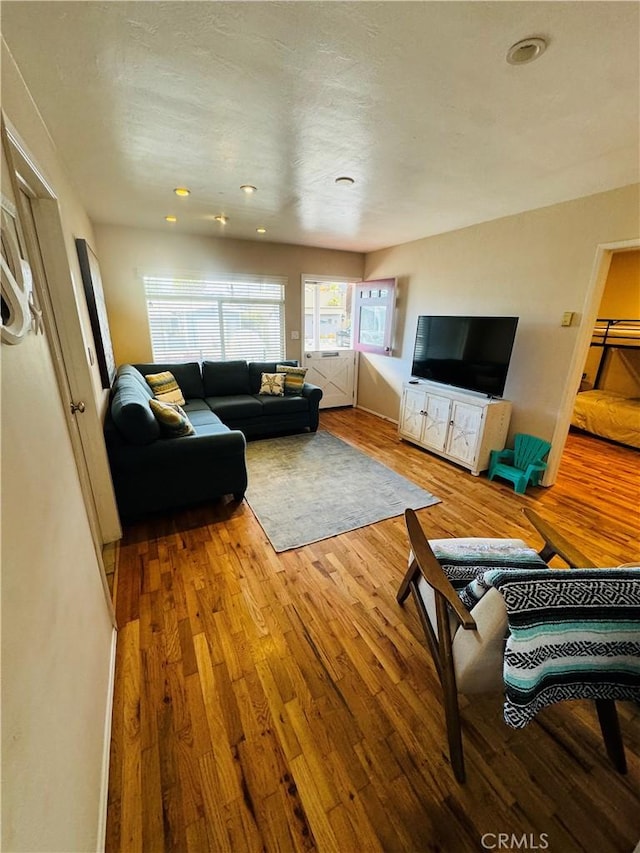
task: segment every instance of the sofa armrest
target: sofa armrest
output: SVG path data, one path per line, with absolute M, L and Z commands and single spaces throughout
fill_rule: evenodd
M 302 389 L 301 393 L 302 395 L 311 399 L 317 399 L 318 404 L 324 394 L 321 387 L 305 382 Z
M 301 395 L 309 400 L 309 426 L 312 431 L 316 431 L 319 423 L 319 404 L 322 398 L 323 394 L 322 388 L 313 384 L 305 382 L 301 391 Z

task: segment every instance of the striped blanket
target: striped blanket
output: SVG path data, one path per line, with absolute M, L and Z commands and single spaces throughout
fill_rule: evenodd
M 489 570 L 484 573 L 481 583 L 498 588 L 505 601 L 509 625 L 505 654 L 505 721 L 514 728 L 522 728 L 545 706 L 558 701 L 576 699 L 640 700 L 640 569 L 527 570 Z
M 467 608 L 471 610 L 489 587 L 484 580 L 484 576 L 488 569 L 547 569 L 546 564 L 534 549 L 528 547 L 520 540 L 478 539 L 468 540 L 432 540 L 431 545 L 435 555 L 452 585 Z

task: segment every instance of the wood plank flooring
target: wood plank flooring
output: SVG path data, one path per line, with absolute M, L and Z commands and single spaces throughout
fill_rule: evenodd
M 448 853 L 483 850 L 482 835 L 505 833 L 552 851 L 631 852 L 640 837 L 640 709 L 634 703 L 618 703 L 630 772 L 616 775 L 606 759 L 592 703 L 570 702 L 544 710 L 525 730 L 514 731 L 503 724 L 499 697 L 462 702 L 463 732 L 468 781 L 458 786 L 448 762 L 439 687 L 412 603 L 400 608 L 394 598 L 405 569 L 407 541 L 402 518 L 396 518 L 277 556 L 247 504 L 221 503 L 160 517 L 127 527 L 119 552 L 114 596 L 119 627 L 113 719 L 107 837 L 107 851 L 340 851 L 444 851 Z M 430 536 L 521 536 L 536 547 L 540 545 L 520 510 L 529 505 L 560 526 L 598 565 L 615 565 L 640 557 L 638 452 L 581 435 L 570 436 L 557 485 L 518 496 L 508 483 L 489 483 L 398 439 L 395 426 L 363 411 L 349 409 L 321 412 L 321 426 L 441 497 L 442 503 L 418 513 Z

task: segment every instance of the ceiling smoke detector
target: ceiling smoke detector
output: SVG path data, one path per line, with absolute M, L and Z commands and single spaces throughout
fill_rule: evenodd
M 347 176 L 340 176 L 335 179 L 335 183 L 339 185 L 351 185 L 355 183 L 354 178 Z
M 516 65 L 526 64 L 533 61 L 541 56 L 547 48 L 547 43 L 543 38 L 537 37 L 530 37 L 522 40 L 512 45 L 507 54 L 506 59 L 509 64 Z

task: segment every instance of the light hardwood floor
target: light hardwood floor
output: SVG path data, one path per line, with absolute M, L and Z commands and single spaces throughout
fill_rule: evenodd
M 481 851 L 483 834 L 511 833 L 541 850 L 630 853 L 640 837 L 640 709 L 634 703 L 618 703 L 630 772 L 617 775 L 607 761 L 591 702 L 569 702 L 546 709 L 525 729 L 514 731 L 503 724 L 499 697 L 462 702 L 463 732 L 468 779 L 463 787 L 455 782 L 448 762 L 439 689 L 412 603 L 400 608 L 394 598 L 405 569 L 407 540 L 402 518 L 395 518 L 277 556 L 248 506 L 222 502 L 128 526 L 120 549 L 114 594 L 119 628 L 110 772 L 107 847 L 108 851 L 341 851 Z M 540 543 L 522 515 L 521 507 L 532 506 L 563 529 L 597 565 L 615 565 L 640 557 L 638 452 L 579 435 L 570 436 L 557 485 L 516 496 L 508 483 L 489 483 L 398 439 L 395 425 L 351 408 L 321 413 L 321 426 L 441 497 L 442 503 L 418 512 L 429 536 L 520 536 L 537 547 Z M 497 844 L 488 834 L 484 845 Z

